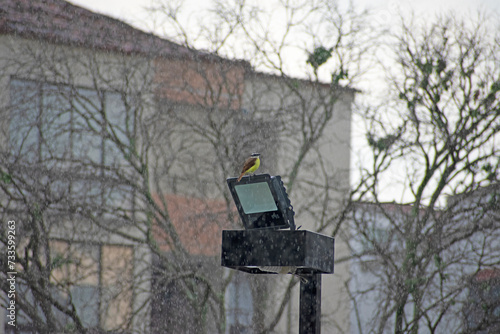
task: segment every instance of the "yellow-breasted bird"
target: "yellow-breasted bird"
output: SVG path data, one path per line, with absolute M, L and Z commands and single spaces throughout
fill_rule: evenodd
M 260 153 L 253 153 L 244 163 L 241 173 L 237 181 L 239 182 L 241 180 L 244 175 L 248 174 L 253 173 L 259 168 L 260 164 Z

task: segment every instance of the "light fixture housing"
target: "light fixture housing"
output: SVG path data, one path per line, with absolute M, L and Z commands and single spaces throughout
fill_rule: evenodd
M 228 178 L 227 181 L 228 186 L 241 218 L 244 226 L 246 230 L 267 228 L 278 229 L 286 229 L 295 230 L 294 213 L 293 209 L 280 176 L 271 176 L 268 174 L 260 174 L 252 176 L 245 176 L 238 183 L 237 178 Z
M 221 265 L 230 268 L 250 273 L 261 274 L 269 274 L 265 267 L 290 267 L 295 268 L 295 273 L 304 275 L 313 274 L 329 274 L 334 272 L 334 238 L 305 230 L 297 230 L 293 231 L 285 230 L 253 229 L 255 230 L 222 230 L 222 242 Z

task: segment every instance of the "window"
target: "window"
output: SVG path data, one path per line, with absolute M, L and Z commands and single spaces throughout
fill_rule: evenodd
M 50 295 L 66 308 L 71 309 L 70 303 L 74 305 L 77 315 L 85 328 L 109 331 L 116 331 L 122 333 L 126 330 L 132 315 L 133 289 L 133 264 L 134 258 L 132 246 L 117 245 L 73 243 L 59 240 L 50 240 L 51 264 L 52 268 L 51 275 Z M 20 333 L 38 333 L 38 329 L 33 319 L 20 310 L 17 319 L 17 328 Z M 42 319 L 45 312 L 38 303 L 28 286 L 21 283 L 18 287 L 19 295 L 24 297 L 25 301 L 37 309 Z M 69 330 L 74 329 L 74 325 L 68 316 L 54 306 L 51 311 L 54 315 L 59 325 Z
M 251 326 L 253 322 L 253 301 L 251 288 L 249 283 L 243 275 L 235 275 L 232 282 L 228 285 L 226 293 L 226 306 L 225 304 L 226 311 L 227 327 L 226 334 L 247 333 L 253 332 Z
M 10 142 L 12 150 L 20 153 L 31 161 L 70 160 L 80 159 L 86 162 L 109 166 L 115 164 L 123 163 L 116 141 L 129 145 L 128 139 L 133 130 L 133 119 L 126 111 L 125 104 L 120 93 L 107 91 L 97 91 L 89 89 L 26 80 L 12 79 L 10 84 L 11 92 Z
M 127 200 L 131 202 L 133 198 L 124 198 L 133 195 L 125 181 L 118 178 L 116 171 L 122 171 L 127 165 L 125 148 L 132 148 L 134 129 L 134 118 L 131 112 L 127 109 L 124 101 L 127 97 L 118 92 L 106 91 L 99 91 L 71 86 L 11 78 L 10 87 L 11 106 L 9 128 L 9 142 L 11 157 L 18 163 L 23 164 L 24 168 L 33 170 L 30 174 L 48 178 L 51 189 L 76 196 L 87 204 L 98 205 L 107 205 Z
M 71 301 L 74 305 L 81 320 L 86 328 L 101 328 L 107 330 L 125 329 L 131 316 L 132 308 L 133 255 L 133 247 L 118 245 L 91 245 L 80 243 L 69 243 L 65 241 L 52 241 L 51 246 L 53 263 L 57 264 L 52 272 L 52 282 L 62 290 L 66 292 L 66 300 Z

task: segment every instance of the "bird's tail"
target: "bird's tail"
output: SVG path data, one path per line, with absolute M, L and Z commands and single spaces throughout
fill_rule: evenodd
M 245 174 L 244 172 L 242 173 L 241 174 L 237 180 L 237 182 L 239 182 Z

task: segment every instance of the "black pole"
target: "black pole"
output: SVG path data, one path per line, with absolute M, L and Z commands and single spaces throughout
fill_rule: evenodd
M 300 287 L 300 311 L 299 334 L 321 334 L 321 323 L 320 319 L 321 315 L 321 274 L 312 274 L 310 275 L 300 275 L 307 279 L 307 283 L 305 280 L 301 280 Z

